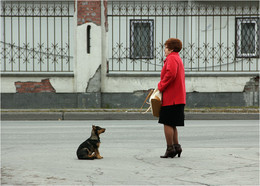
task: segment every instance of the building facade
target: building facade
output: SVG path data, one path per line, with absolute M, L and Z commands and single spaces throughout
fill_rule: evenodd
M 164 58 L 164 42 L 171 37 L 179 38 L 183 43 L 183 48 L 180 54 L 184 64 L 186 75 L 187 107 L 255 106 L 259 106 L 260 18 L 259 1 L 130 1 L 97 0 L 93 1 L 67 1 L 1 1 L 1 86 L 2 108 L 130 108 L 140 107 L 147 93 L 147 89 L 156 87 L 159 80 Z M 45 86 L 46 81 L 51 85 Z

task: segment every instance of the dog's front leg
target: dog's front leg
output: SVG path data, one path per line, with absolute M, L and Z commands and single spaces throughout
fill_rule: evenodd
M 97 147 L 95 150 L 95 157 L 98 159 L 102 159 L 104 157 L 100 156 L 99 150 L 100 142 L 99 144 L 98 142 Z
M 99 150 L 97 149 L 95 149 L 95 158 L 98 159 L 102 159 L 104 157 L 100 156 Z

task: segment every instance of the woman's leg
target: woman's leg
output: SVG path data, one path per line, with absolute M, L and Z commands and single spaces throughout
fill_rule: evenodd
M 164 129 L 165 137 L 167 145 L 168 146 L 173 145 L 174 139 L 174 131 L 172 127 L 167 125 L 164 125 Z
M 174 147 L 178 155 L 178 157 L 180 157 L 182 152 L 182 150 L 181 146 L 178 141 L 178 131 L 176 127 L 173 127 L 174 134 L 173 139 L 173 141 Z
M 164 125 L 164 129 L 165 137 L 167 145 L 167 148 L 164 156 L 159 156 L 162 158 L 166 158 L 171 157 L 171 158 L 175 157 L 177 153 L 173 145 L 173 138 L 174 132 L 172 127 L 167 125 Z
M 173 144 L 179 144 L 178 139 L 178 131 L 176 127 L 173 127 Z

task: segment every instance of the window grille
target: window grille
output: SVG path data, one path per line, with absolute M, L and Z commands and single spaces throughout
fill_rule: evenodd
M 130 20 L 131 30 L 131 49 L 130 54 L 131 52 L 130 58 L 133 59 L 152 59 L 153 57 L 153 29 L 154 31 L 153 24 L 153 20 Z
M 236 43 L 236 56 L 239 57 L 259 57 L 259 44 L 260 39 L 259 32 L 260 32 L 259 27 L 259 18 L 237 18 L 236 21 L 236 27 L 237 31 L 236 32 L 237 36 Z

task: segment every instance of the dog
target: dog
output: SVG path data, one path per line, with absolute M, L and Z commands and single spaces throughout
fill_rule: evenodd
M 92 125 L 92 129 L 91 136 L 79 146 L 76 153 L 77 153 L 77 155 L 78 159 L 83 160 L 88 160 L 101 159 L 104 157 L 100 156 L 99 150 L 100 142 L 101 144 L 99 135 L 102 133 L 104 133 L 106 129 L 98 126 Z

